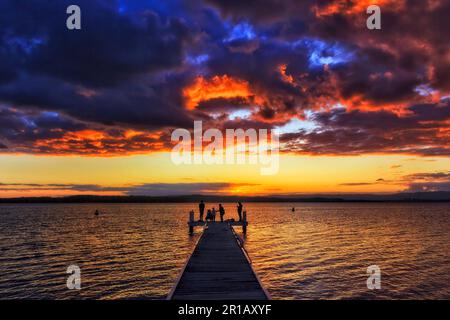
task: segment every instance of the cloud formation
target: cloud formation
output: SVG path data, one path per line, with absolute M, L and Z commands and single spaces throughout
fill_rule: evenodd
M 356 186 L 388 185 L 395 185 L 403 187 L 403 191 L 408 192 L 427 192 L 446 191 L 450 191 L 450 171 L 448 172 L 423 172 L 406 175 L 394 180 L 388 180 L 380 178 L 375 181 L 369 182 L 353 182 L 343 183 L 339 185 L 341 186 L 347 187 Z
M 111 194 L 137 196 L 160 196 L 189 195 L 204 194 L 204 195 L 213 194 L 227 194 L 233 188 L 245 186 L 251 186 L 251 184 L 228 183 L 220 182 L 214 182 L 210 183 L 147 183 L 123 186 L 105 186 L 94 184 L 49 184 L 27 183 L 0 183 L 0 191 L 5 192 L 30 192 L 43 191 L 48 192 L 63 191 L 67 191 L 73 194 Z
M 339 108 L 315 114 L 313 120 L 318 124 L 317 129 L 310 132 L 302 130 L 296 133 L 288 133 L 282 136 L 282 140 L 287 145 L 287 149 L 292 152 L 327 155 L 355 155 L 376 153 L 395 154 L 411 154 L 428 156 L 450 156 L 450 133 L 448 125 L 450 118 L 450 99 L 440 103 L 416 105 L 406 108 L 407 114 L 401 115 L 385 110 L 374 111 L 356 110 L 349 111 Z
M 266 0 L 262 1 L 206 0 L 153 2 L 136 0 L 121 1 L 85 0 L 75 1 L 82 8 L 82 31 L 68 31 L 65 27 L 66 9 L 73 1 L 63 0 L 52 3 L 34 0 L 24 1 L 4 0 L 0 7 L 0 153 L 17 153 L 112 156 L 170 150 L 170 132 L 175 128 L 192 128 L 194 120 L 205 120 L 205 127 L 228 128 L 290 128 L 284 131 L 282 152 L 316 155 L 403 154 L 449 156 L 450 33 L 450 5 L 449 1 L 389 0 L 378 1 L 382 11 L 382 31 L 367 31 L 365 9 L 371 1 L 320 1 Z M 297 126 L 288 125 L 295 119 Z
M 448 172 L 441 172 L 421 173 L 417 173 L 406 176 L 405 179 L 410 181 L 407 191 L 417 192 L 421 192 L 428 191 L 426 192 L 435 191 L 450 191 L 450 171 Z

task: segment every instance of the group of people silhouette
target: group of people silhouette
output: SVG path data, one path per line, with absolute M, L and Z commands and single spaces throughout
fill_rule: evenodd
M 207 212 L 205 220 L 208 221 L 216 221 L 216 216 L 217 212 L 214 206 L 212 209 L 208 209 Z M 205 209 L 205 204 L 203 200 L 201 200 L 199 204 L 200 220 L 201 221 L 203 221 Z M 225 210 L 222 204 L 219 204 L 218 212 L 219 212 L 220 217 L 220 221 L 223 222 L 224 220 Z M 242 221 L 242 214 L 243 206 L 241 202 L 238 202 L 237 208 L 238 218 L 239 216 L 239 221 Z

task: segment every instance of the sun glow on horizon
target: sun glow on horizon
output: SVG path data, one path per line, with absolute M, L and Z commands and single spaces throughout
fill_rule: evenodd
M 450 166 L 450 160 L 446 158 L 426 158 L 406 156 L 351 156 L 343 157 L 280 155 L 280 172 L 273 176 L 260 176 L 259 165 L 173 165 L 170 160 L 170 153 L 163 152 L 158 154 L 109 158 L 65 157 L 18 155 L 1 155 L 0 160 L 2 164 L 0 192 L 0 197 L 37 196 L 56 196 L 78 194 L 93 194 L 118 195 L 146 184 L 165 184 L 170 191 L 171 186 L 182 185 L 186 194 L 192 193 L 190 187 L 194 186 L 211 194 L 268 195 L 272 194 L 323 193 L 374 193 L 397 192 L 406 190 L 410 181 L 404 178 L 418 172 L 445 172 Z M 32 184 L 40 184 L 40 187 L 33 187 Z

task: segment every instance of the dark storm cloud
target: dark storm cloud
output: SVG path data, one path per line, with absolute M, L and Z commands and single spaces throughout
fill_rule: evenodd
M 234 1 L 208 0 L 225 16 L 238 20 L 246 19 L 258 26 L 263 22 L 265 27 L 258 27 L 274 38 L 296 40 L 303 36 L 316 37 L 325 41 L 336 41 L 354 48 L 357 58 L 336 71 L 337 87 L 342 97 L 347 98 L 357 95 L 375 104 L 400 101 L 411 98 L 415 95 L 413 88 L 422 83 L 428 83 L 436 89 L 449 90 L 450 66 L 448 55 L 450 49 L 449 28 L 450 3 L 446 1 L 380 1 L 382 12 L 382 30 L 374 32 L 367 30 L 365 9 L 369 4 L 342 0 L 322 1 L 271 1 L 254 3 L 250 2 Z
M 152 80 L 146 79 L 139 81 L 131 81 L 112 88 L 90 89 L 59 82 L 57 79 L 45 77 L 22 77 L 12 84 L 0 86 L 0 97 L 12 104 L 62 112 L 79 119 L 111 125 L 124 124 L 133 127 L 143 127 L 147 128 L 185 125 L 189 118 L 182 106 L 181 88 L 182 79 L 175 80 L 171 78 L 162 83 L 156 83 Z
M 233 109 L 239 109 L 244 107 L 248 107 L 248 103 L 247 99 L 240 97 L 233 98 L 218 98 L 206 100 L 199 103 L 197 109 L 203 111 L 212 112 L 217 111 L 221 111 L 226 112 L 233 111 Z
M 408 97 L 407 93 L 418 82 L 428 82 L 436 89 L 449 90 L 448 80 L 450 65 L 447 54 L 450 48 L 450 40 L 448 32 L 450 25 L 448 17 L 450 13 L 450 3 L 446 1 L 431 1 L 407 0 L 403 1 L 388 1 L 384 4 L 380 4 L 382 11 L 382 29 L 378 32 L 369 32 L 364 25 L 366 16 L 363 11 L 348 13 L 349 9 L 342 6 L 338 11 L 316 20 L 311 25 L 311 33 L 325 39 L 341 40 L 346 43 L 351 43 L 359 48 L 359 59 L 354 61 L 354 65 L 349 67 L 355 72 L 344 72 L 343 75 L 349 82 L 343 87 L 346 93 L 353 93 L 368 94 L 368 98 L 394 101 Z M 376 81 L 373 88 L 368 80 L 372 74 L 391 72 L 390 77 L 384 86 Z M 344 3 L 345 1 L 336 0 L 331 3 Z
M 54 112 L 22 111 L 4 107 L 0 107 L 0 135 L 5 146 L 5 152 L 63 155 L 77 154 L 82 155 L 99 155 L 110 156 L 118 154 L 132 154 L 145 153 L 157 150 L 166 150 L 171 147 L 170 132 L 153 132 L 128 130 L 123 128 L 97 125 L 90 123 L 81 122 L 72 118 Z M 11 145 L 7 149 L 6 145 Z
M 222 14 L 226 17 L 231 17 L 235 19 L 252 19 L 258 21 L 263 20 L 263 21 L 275 19 L 285 14 L 291 1 L 265 0 L 250 0 L 246 1 L 234 0 L 207 0 L 206 2 L 219 9 Z
M 135 16 L 122 15 L 117 10 L 116 2 L 84 0 L 72 1 L 62 0 L 54 2 L 33 0 L 25 1 L 5 0 L 0 7 L 0 17 L 3 27 L 1 31 L 2 50 L 20 56 L 15 58 L 16 66 L 29 73 L 44 74 L 86 85 L 103 86 L 117 83 L 136 74 L 173 68 L 181 65 L 183 57 L 183 46 L 189 35 L 188 30 L 179 19 L 175 18 L 162 22 L 156 13 L 147 11 Z M 70 4 L 78 4 L 82 9 L 82 30 L 68 31 L 64 24 L 67 18 L 66 9 Z
M 347 99 L 357 95 L 362 95 L 366 100 L 373 101 L 374 104 L 381 103 L 398 102 L 409 98 L 413 98 L 416 94 L 413 90 L 422 83 L 423 78 L 415 72 L 404 71 L 393 64 L 389 66 L 387 63 L 379 63 L 364 61 L 359 61 L 343 68 L 339 68 L 335 73 L 337 75 L 339 90 L 343 98 Z
M 262 118 L 270 119 L 275 112 L 280 115 L 297 113 L 306 108 L 307 101 L 322 92 L 318 87 L 324 80 L 322 72 L 311 72 L 302 75 L 301 83 L 289 83 L 281 77 L 280 66 L 284 65 L 288 66 L 286 72 L 296 75 L 304 73 L 308 70 L 309 58 L 307 50 L 297 48 L 287 43 L 281 43 L 269 41 L 265 41 L 250 55 L 245 52 L 238 52 L 231 50 L 225 45 L 216 48 L 214 54 L 206 63 L 211 74 L 226 74 L 237 79 L 243 79 L 248 82 L 252 89 L 253 94 L 260 97 L 260 101 L 252 101 L 251 105 L 257 105 L 260 109 L 259 114 Z M 301 85 L 310 90 L 306 92 L 301 90 Z
M 358 110 L 348 111 L 341 109 L 335 109 L 329 112 L 317 113 L 314 118 L 318 125 L 318 129 L 308 132 L 301 130 L 297 133 L 281 135 L 281 140 L 285 145 L 286 150 L 312 154 L 352 155 L 367 153 L 400 153 L 426 155 L 450 155 L 450 138 L 444 131 L 450 118 L 450 99 L 438 104 L 418 105 L 409 108 L 411 115 L 401 116 L 389 111 L 362 111 Z
M 133 16 L 119 13 L 115 1 L 76 1 L 82 9 L 82 31 L 68 31 L 65 25 L 67 7 L 72 1 L 45 2 L 41 1 L 8 1 L 0 3 L 0 20 L 3 27 L 0 31 L 0 59 L 0 89 L 0 101 L 19 107 L 31 107 L 64 113 L 80 120 L 112 125 L 125 124 L 131 127 L 151 127 L 179 126 L 187 123 L 188 117 L 183 109 L 181 91 L 187 77 L 172 71 L 183 65 L 184 47 L 190 37 L 188 29 L 178 18 L 160 19 L 156 13 L 148 10 Z
M 37 140 L 44 139 L 60 138 L 68 131 L 76 131 L 85 129 L 88 127 L 81 123 L 65 118 L 60 117 L 58 114 L 46 112 L 38 113 L 28 112 L 24 112 L 4 107 L 0 107 L 0 136 L 10 144 L 14 146 L 15 145 L 26 146 L 24 145 L 32 146 Z M 14 151 L 12 149 L 8 151 Z

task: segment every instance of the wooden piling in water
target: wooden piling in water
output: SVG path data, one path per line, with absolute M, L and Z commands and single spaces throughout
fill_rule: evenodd
M 190 211 L 189 216 L 189 233 L 192 234 L 193 234 L 194 230 L 194 211 Z

